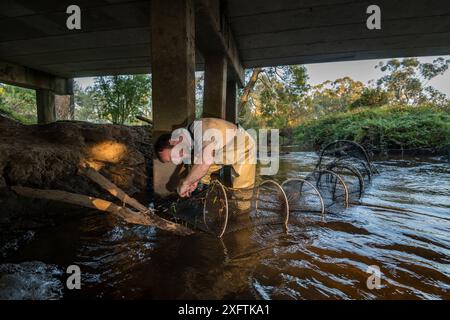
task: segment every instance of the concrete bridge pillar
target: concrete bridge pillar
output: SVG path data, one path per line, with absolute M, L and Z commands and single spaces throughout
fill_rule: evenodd
M 229 80 L 227 81 L 226 90 L 226 106 L 225 119 L 228 121 L 236 124 L 238 122 L 237 97 L 238 90 L 238 86 L 235 80 Z
M 36 92 L 37 116 L 38 120 L 38 124 L 47 124 L 56 121 L 55 95 L 52 90 L 44 89 L 37 89 Z
M 226 115 L 227 68 L 227 57 L 223 54 L 207 54 L 205 57 L 205 79 L 203 107 L 203 117 L 213 117 L 225 119 Z
M 195 114 L 195 31 L 194 8 L 192 0 L 151 0 L 151 30 L 152 52 L 151 56 L 152 70 L 153 128 L 153 139 L 157 139 L 161 134 L 170 132 L 174 129 L 185 125 L 194 120 Z M 163 197 L 173 191 L 178 181 L 173 179 L 176 166 L 170 163 L 161 163 L 155 156 L 153 173 L 155 193 Z

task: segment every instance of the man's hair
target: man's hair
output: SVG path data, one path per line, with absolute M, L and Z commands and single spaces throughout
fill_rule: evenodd
M 165 134 L 162 134 L 157 140 L 154 145 L 154 150 L 157 154 L 165 149 L 169 148 L 170 150 L 173 146 L 170 143 L 171 138 L 171 134 L 169 133 Z

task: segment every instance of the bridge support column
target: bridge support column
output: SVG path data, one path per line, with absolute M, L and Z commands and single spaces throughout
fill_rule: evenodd
M 51 90 L 45 89 L 37 89 L 36 92 L 37 114 L 38 118 L 38 124 L 47 124 L 56 121 L 55 97 L 55 94 Z
M 75 120 L 75 107 L 74 88 L 74 79 L 68 79 L 67 84 L 67 92 L 69 96 L 69 120 Z
M 162 134 L 170 132 L 174 129 L 185 125 L 194 120 L 195 114 L 195 25 L 193 0 L 152 0 L 151 5 L 151 28 L 152 54 L 151 58 L 152 68 L 153 133 L 153 139 L 157 139 Z M 171 163 L 161 163 L 154 155 L 153 175 L 154 192 L 162 197 L 174 191 L 178 181 L 175 174 L 176 166 Z
M 223 54 L 212 54 L 205 56 L 205 81 L 204 94 L 203 117 L 213 117 L 225 119 L 227 80 L 227 57 Z
M 238 121 L 237 98 L 237 94 L 238 90 L 236 81 L 234 80 L 229 80 L 228 82 L 227 80 L 226 95 L 226 115 L 225 119 L 228 121 L 236 124 Z

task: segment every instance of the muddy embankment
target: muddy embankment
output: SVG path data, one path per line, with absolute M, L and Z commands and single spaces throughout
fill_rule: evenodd
M 50 201 L 20 197 L 8 187 L 15 185 L 45 189 L 56 189 L 93 196 L 109 200 L 114 199 L 89 180 L 77 173 L 79 166 L 83 164 L 90 165 L 131 195 L 150 193 L 151 184 L 152 160 L 151 135 L 149 126 L 133 127 L 105 124 L 95 124 L 73 121 L 61 121 L 46 125 L 23 125 L 10 119 L 0 116 L 0 230 L 27 229 L 43 226 L 65 217 L 79 213 L 80 207 Z

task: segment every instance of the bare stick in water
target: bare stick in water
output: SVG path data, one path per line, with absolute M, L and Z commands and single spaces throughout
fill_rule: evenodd
M 80 174 L 84 175 L 107 191 L 112 195 L 116 197 L 123 202 L 138 210 L 142 213 L 150 216 L 154 222 L 159 224 L 163 226 L 173 225 L 175 227 L 182 227 L 189 230 L 193 233 L 193 231 L 185 227 L 164 219 L 155 214 L 153 210 L 148 208 L 127 194 L 125 192 L 112 182 L 95 170 L 89 167 L 84 167 L 79 170 Z M 163 228 L 161 229 L 168 230 Z
M 99 173 L 95 170 L 89 167 L 79 169 L 79 173 L 85 176 L 94 182 L 107 191 L 112 195 L 116 197 L 123 202 L 128 204 L 132 207 L 142 212 L 146 212 L 150 210 L 135 199 L 129 196 L 125 192 L 112 182 Z
M 152 226 L 181 235 L 188 235 L 193 233 L 193 231 L 183 226 L 163 219 L 153 214 L 151 215 L 138 212 L 119 206 L 111 202 L 101 199 L 89 196 L 83 195 L 57 190 L 47 190 L 30 188 L 18 186 L 14 186 L 10 188 L 18 194 L 27 197 L 59 201 L 108 212 L 120 217 L 129 223 L 143 225 Z

